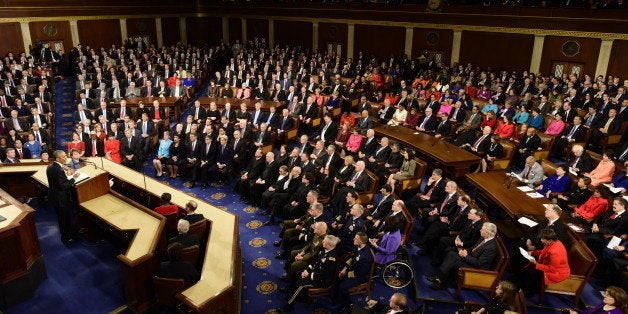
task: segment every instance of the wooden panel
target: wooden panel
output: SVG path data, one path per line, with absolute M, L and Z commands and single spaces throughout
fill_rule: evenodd
M 396 56 L 401 56 L 403 53 L 405 45 L 405 28 L 399 27 L 378 26 L 364 25 L 355 25 L 354 37 L 355 41 L 354 48 L 354 57 L 357 56 L 359 51 L 364 52 L 367 59 L 370 59 L 371 54 L 375 56 L 379 63 L 389 58 L 392 53 Z
M 268 20 L 254 19 L 247 19 L 247 40 L 253 40 L 257 37 L 258 38 L 264 38 L 268 46 L 269 35 L 268 28 L 269 28 L 268 24 Z
M 242 41 L 242 20 L 239 18 L 229 18 L 228 20 L 229 32 L 229 38 L 230 42 L 234 42 L 238 40 Z
M 208 43 L 212 45 L 218 42 L 219 39 L 222 38 L 222 23 L 220 18 L 208 17 L 193 17 L 189 18 L 186 18 L 187 37 L 188 43 L 195 44 L 201 44 Z
M 114 44 L 119 47 L 122 43 L 119 19 L 109 19 L 105 20 L 79 20 L 77 23 L 80 41 L 84 45 L 82 46 L 88 45 L 92 48 L 97 49 L 104 47 L 110 48 L 112 44 Z
M 428 50 L 443 51 L 443 57 L 442 61 L 446 64 L 450 63 L 453 35 L 453 30 L 433 29 L 414 28 L 413 33 L 413 39 L 412 54 L 410 58 L 417 58 L 423 50 Z
M 470 62 L 481 67 L 490 67 L 495 70 L 501 69 L 505 69 L 521 71 L 529 69 L 531 58 L 531 54 L 533 47 L 534 36 L 530 35 L 465 31 L 464 31 L 462 33 L 460 56 L 460 62 L 465 64 Z
M 623 79 L 628 78 L 628 67 L 626 64 L 626 56 L 628 56 L 628 41 L 624 40 L 617 40 L 613 42 L 607 74 L 609 75 L 618 76 Z
M 584 66 L 583 73 L 594 74 L 597 64 L 597 60 L 601 43 L 600 39 L 552 36 L 546 36 L 545 38 L 541 63 L 540 69 L 541 73 L 546 74 L 550 73 L 551 71 L 552 62 L 559 61 L 574 63 L 582 63 Z M 576 55 L 572 57 L 568 57 L 563 54 L 562 49 L 563 45 L 569 41 L 574 41 L 580 44 L 580 52 Z
M 150 39 L 150 43 L 156 45 L 157 41 L 155 19 L 151 18 L 131 18 L 126 20 L 127 30 L 127 36 L 132 37 L 140 36 L 144 37 L 148 36 Z
M 299 45 L 304 48 L 308 49 L 312 49 L 312 23 L 308 22 L 288 21 L 282 21 L 278 20 L 274 22 L 275 40 L 275 44 L 285 46 L 286 44 L 295 45 Z
M 342 45 L 342 57 L 346 56 L 347 50 L 347 36 L 348 28 L 347 24 L 335 23 L 319 23 L 319 33 L 318 40 L 319 50 L 326 51 L 328 43 L 338 43 Z
M 164 45 L 171 45 L 175 44 L 180 41 L 180 35 L 179 18 L 173 17 L 175 18 L 162 18 L 161 21 L 163 41 Z M 188 33 L 188 38 L 190 35 Z
M 13 52 L 16 56 L 20 52 L 24 51 L 24 47 L 23 43 L 22 32 L 19 23 L 0 23 L 0 34 L 2 34 L 2 39 L 0 42 L 0 49 L 3 53 L 8 52 Z
M 49 22 L 30 22 L 29 25 L 30 33 L 32 42 L 35 43 L 39 41 L 45 42 L 54 40 L 56 41 L 60 40 L 63 41 L 65 53 L 69 52 L 72 47 L 72 41 L 69 22 L 65 21 L 51 21 Z M 49 36 L 43 29 L 48 26 L 50 30 L 52 25 L 56 30 L 56 34 L 49 32 Z

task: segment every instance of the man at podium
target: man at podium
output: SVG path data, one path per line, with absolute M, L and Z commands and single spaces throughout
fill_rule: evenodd
M 79 176 L 78 172 L 65 166 L 67 162 L 67 155 L 63 150 L 58 150 L 53 153 L 54 162 L 47 167 L 46 173 L 49 185 L 49 201 L 52 205 L 57 213 L 59 226 L 61 237 L 61 241 L 66 245 L 75 242 L 72 224 L 74 212 L 72 201 L 72 193 L 75 183 L 75 179 Z

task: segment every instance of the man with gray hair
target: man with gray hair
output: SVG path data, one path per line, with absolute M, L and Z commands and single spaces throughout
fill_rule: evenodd
M 426 278 L 432 283 L 429 288 L 435 290 L 445 290 L 448 279 L 453 278 L 460 267 L 466 267 L 485 270 L 490 269 L 497 254 L 497 245 L 494 238 L 497 232 L 497 228 L 495 224 L 489 222 L 485 222 L 480 231 L 481 237 L 470 250 L 460 248 L 448 252 L 439 268 L 438 274 Z
M 178 235 L 169 239 L 168 245 L 175 243 L 180 243 L 182 246 L 184 248 L 196 245 L 199 245 L 199 239 L 197 235 L 192 234 L 188 234 L 189 228 L 190 228 L 190 224 L 187 220 L 181 219 L 178 222 L 177 227 Z

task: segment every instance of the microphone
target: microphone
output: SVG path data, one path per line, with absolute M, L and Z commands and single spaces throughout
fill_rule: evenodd
M 104 171 L 104 163 L 102 155 L 100 158 L 101 163 L 101 167 Z
M 79 161 L 86 164 L 90 164 L 94 166 L 94 169 L 97 169 L 97 165 L 95 163 L 85 159 L 80 158 Z
M 147 190 L 146 177 L 146 175 L 144 169 L 141 170 L 143 177 L 144 189 L 145 195 L 147 202 L 147 206 L 150 206 L 150 195 Z

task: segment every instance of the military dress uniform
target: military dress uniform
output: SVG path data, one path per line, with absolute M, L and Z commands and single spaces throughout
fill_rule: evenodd
M 321 250 L 318 254 L 306 269 L 308 272 L 308 276 L 304 278 L 300 278 L 296 283 L 297 288 L 288 300 L 288 305 L 292 305 L 298 298 L 303 297 L 309 288 L 325 288 L 331 286 L 335 277 L 338 264 L 337 250 L 333 249 L 329 251 Z

